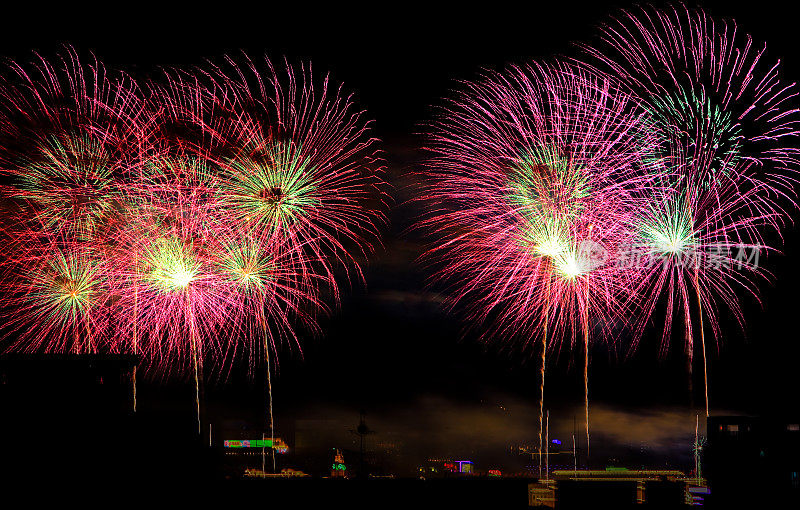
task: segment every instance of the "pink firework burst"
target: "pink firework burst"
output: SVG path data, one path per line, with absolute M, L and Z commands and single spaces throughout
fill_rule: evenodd
M 511 68 L 506 74 L 490 73 L 480 81 L 464 83 L 464 89 L 440 113 L 433 126 L 427 197 L 435 206 L 430 217 L 421 225 L 433 229 L 436 242 L 427 255 L 441 263 L 436 278 L 450 284 L 450 305 L 464 305 L 474 325 L 489 325 L 482 337 L 521 341 L 524 346 L 540 341 L 542 377 L 547 346 L 576 345 L 581 337 L 585 354 L 584 376 L 587 381 L 589 340 L 591 331 L 613 341 L 614 325 L 631 304 L 630 273 L 613 262 L 620 247 L 631 239 L 630 220 L 641 203 L 641 191 L 655 185 L 655 142 L 645 113 L 625 94 L 615 88 L 610 80 L 590 75 L 571 65 L 535 65 Z
M 758 255 L 768 250 L 763 235 L 766 231 L 778 232 L 788 218 L 784 205 L 794 206 L 796 173 L 800 154 L 797 145 L 799 115 L 795 105 L 796 87 L 781 80 L 779 62 L 767 62 L 765 46 L 757 46 L 749 35 L 740 32 L 734 23 L 716 20 L 699 11 L 677 6 L 668 9 L 644 8 L 635 12 L 625 12 L 602 28 L 602 44 L 588 49 L 600 69 L 618 78 L 622 87 L 637 96 L 661 134 L 660 155 L 674 171 L 664 185 L 671 191 L 654 195 L 638 220 L 639 245 L 659 262 L 641 266 L 638 292 L 647 299 L 640 325 L 640 334 L 661 300 L 666 302 L 666 318 L 663 332 L 664 346 L 670 335 L 674 316 L 682 316 L 685 330 L 685 346 L 690 368 L 694 349 L 692 316 L 695 310 L 702 347 L 705 373 L 705 346 L 704 321 L 710 324 L 715 340 L 720 337 L 718 304 L 744 325 L 737 292 L 742 289 L 757 297 L 755 279 L 766 274 L 758 262 Z M 708 383 L 705 377 L 706 411 L 708 415 Z
M 2 272 L 5 333 L 11 337 L 4 349 L 32 353 L 90 353 L 105 350 L 112 305 L 109 267 L 102 250 L 92 243 L 67 240 L 62 236 L 30 231 L 23 238 L 18 231 L 13 248 L 4 258 Z
M 185 361 L 218 356 L 227 350 L 224 337 L 218 334 L 229 308 L 228 294 L 219 276 L 213 269 L 219 249 L 217 237 L 221 225 L 214 214 L 205 176 L 205 163 L 202 159 L 174 154 L 149 159 L 144 166 L 141 179 L 128 189 L 128 204 L 129 224 L 118 232 L 116 262 L 122 315 L 129 318 L 126 328 L 132 328 L 129 337 L 135 342 L 134 351 L 143 353 L 145 359 L 166 370 L 179 370 Z

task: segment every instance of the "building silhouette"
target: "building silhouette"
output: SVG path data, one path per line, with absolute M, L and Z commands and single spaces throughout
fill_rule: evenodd
M 709 418 L 707 428 L 708 442 L 704 450 L 704 471 L 711 490 L 710 501 L 715 508 L 741 508 L 744 504 L 762 508 L 765 503 L 778 501 L 787 508 L 800 506 L 800 418 L 769 417 L 717 416 Z

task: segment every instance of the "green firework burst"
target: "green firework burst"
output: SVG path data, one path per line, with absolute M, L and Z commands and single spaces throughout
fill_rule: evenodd
M 36 217 L 45 228 L 52 231 L 73 232 L 82 237 L 89 236 L 112 209 L 117 191 L 113 178 L 109 155 L 99 140 L 87 135 L 79 136 L 49 137 L 40 144 L 36 154 L 25 162 L 24 171 L 20 176 L 20 183 L 16 197 L 28 201 L 34 206 Z
M 41 269 L 29 275 L 31 282 L 31 290 L 25 298 L 40 311 L 39 315 L 51 321 L 65 325 L 73 322 L 80 317 L 88 315 L 93 307 L 98 304 L 103 284 L 103 275 L 96 260 L 87 255 L 56 250 L 48 259 Z
M 142 273 L 150 285 L 164 293 L 184 291 L 198 276 L 202 267 L 192 244 L 187 244 L 174 237 L 168 237 L 155 240 L 144 249 L 141 258 L 143 269 Z
M 566 250 L 569 244 L 569 233 L 571 226 L 577 219 L 585 207 L 585 202 L 591 192 L 589 177 L 584 169 L 570 158 L 563 155 L 555 148 L 545 147 L 530 150 L 520 158 L 510 173 L 506 184 L 508 200 L 524 219 L 522 237 L 526 245 L 533 246 L 534 251 L 539 255 L 553 258 Z
M 651 253 L 662 258 L 669 257 L 679 257 L 695 248 L 698 238 L 691 209 L 685 196 L 680 194 L 676 194 L 659 203 L 651 205 L 649 210 L 638 225 L 639 236 Z
M 245 156 L 230 159 L 225 166 L 227 171 L 223 181 L 220 200 L 238 218 L 257 229 L 270 231 L 288 228 L 320 205 L 316 185 L 313 178 L 316 169 L 302 156 L 297 148 L 290 144 L 270 143 L 250 152 Z
M 701 184 L 706 188 L 712 186 L 715 178 L 719 175 L 730 175 L 741 158 L 741 146 L 744 140 L 741 126 L 730 112 L 721 107 L 705 93 L 681 88 L 670 94 L 652 96 L 649 100 L 648 110 L 662 139 L 661 145 L 666 153 L 669 147 L 678 148 L 681 164 L 687 164 L 706 175 Z
M 274 263 L 272 257 L 262 249 L 258 243 L 251 239 L 246 239 L 241 242 L 226 241 L 222 243 L 219 263 L 220 273 L 230 282 L 245 292 L 254 292 L 264 288 L 273 279 L 274 271 Z

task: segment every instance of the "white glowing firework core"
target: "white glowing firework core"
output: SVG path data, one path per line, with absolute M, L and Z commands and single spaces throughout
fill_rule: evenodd
M 689 240 L 678 232 L 670 231 L 665 232 L 659 232 L 654 235 L 655 243 L 659 251 L 670 254 L 680 254 L 686 249 Z
M 188 286 L 194 279 L 197 273 L 188 268 L 184 267 L 178 267 L 173 270 L 169 276 L 171 282 L 173 287 L 178 288 L 184 288 Z
M 584 268 L 574 253 L 569 253 L 564 256 L 559 258 L 556 265 L 560 274 L 561 274 L 568 279 L 573 279 L 580 275 L 584 272 Z
M 554 237 L 550 237 L 542 243 L 538 244 L 536 248 L 537 253 L 547 257 L 554 258 L 563 252 L 563 248 L 562 244 L 558 239 Z

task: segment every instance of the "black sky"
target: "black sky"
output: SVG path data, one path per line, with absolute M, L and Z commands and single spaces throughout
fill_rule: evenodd
M 110 67 L 122 68 L 140 79 L 155 73 L 158 66 L 187 66 L 241 50 L 255 56 L 266 52 L 272 59 L 311 60 L 317 74 L 328 70 L 375 120 L 375 134 L 383 139 L 388 176 L 395 186 L 392 223 L 374 259 L 365 266 L 366 288 L 356 282 L 343 298 L 341 310 L 322 322 L 325 337 L 305 341 L 302 357 L 296 349 L 284 351 L 276 384 L 276 407 L 287 416 L 300 416 L 322 405 L 356 413 L 360 408 L 381 417 L 432 395 L 456 402 L 499 402 L 505 398 L 536 401 L 537 365 L 513 352 L 487 349 L 461 334 L 462 317 L 441 311 L 435 289 L 425 290 L 425 269 L 414 262 L 423 250 L 418 235 L 405 233 L 418 211 L 406 201 L 411 197 L 402 177 L 420 162 L 421 125 L 459 79 L 474 78 L 480 70 L 559 54 L 578 56 L 573 42 L 591 40 L 594 27 L 626 2 L 528 2 L 519 5 L 492 2 L 470 6 L 467 2 L 445 7 L 406 3 L 316 7 L 309 4 L 221 2 L 209 8 L 198 3 L 181 7 L 127 3 L 112 7 L 68 5 L 53 8 L 37 5 L 0 16 L 0 55 L 24 61 L 33 49 L 52 55 L 62 42 L 96 54 Z M 763 307 L 743 296 L 748 322 L 745 336 L 733 324 L 726 324 L 721 349 L 711 349 L 712 409 L 763 414 L 782 406 L 797 410 L 798 398 L 796 369 L 800 351 L 796 323 L 800 232 L 793 228 L 785 232 L 783 255 L 771 255 L 766 263 L 775 275 L 771 284 L 762 285 Z M 619 408 L 686 406 L 686 378 L 679 350 L 660 357 L 655 336 L 630 359 L 599 346 L 593 354 L 592 399 Z M 735 2 L 703 2 L 713 15 L 736 18 L 740 28 L 769 43 L 769 57 L 782 59 L 788 80 L 800 76 L 800 54 L 796 49 L 796 18 L 779 1 L 738 6 Z M 547 397 L 554 408 L 579 405 L 583 396 L 580 372 L 565 352 L 549 368 Z M 215 390 L 232 404 L 230 414 L 247 414 L 260 389 L 242 379 Z M 563 416 L 571 423 L 569 410 Z

